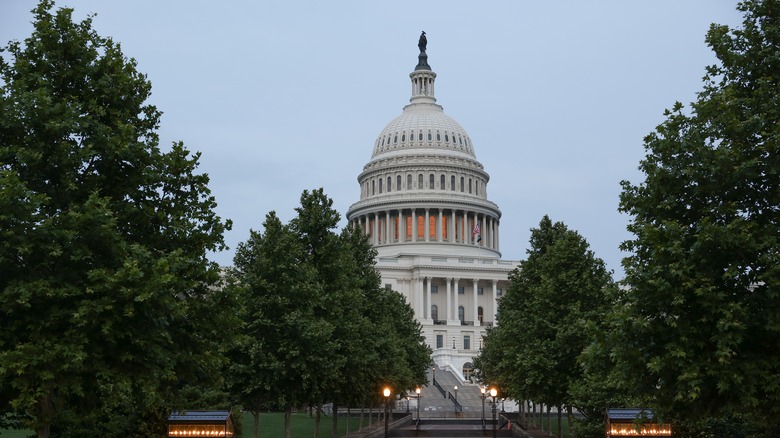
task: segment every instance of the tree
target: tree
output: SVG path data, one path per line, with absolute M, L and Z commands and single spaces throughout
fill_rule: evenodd
M 748 0 L 737 7 L 744 15 L 742 28 L 712 25 L 705 39 L 719 60 L 707 69 L 704 86 L 687 114 L 679 102 L 665 114 L 666 120 L 644 139 L 646 154 L 639 167 L 646 177 L 638 186 L 624 180 L 620 209 L 633 217 L 628 229 L 635 235 L 621 247 L 632 254 L 624 260 L 627 288 L 621 299 L 620 320 L 614 335 L 624 340 L 611 352 L 616 359 L 617 378 L 627 391 L 640 394 L 660 412 L 684 412 L 693 419 L 747 412 L 762 423 L 777 424 L 780 417 L 780 255 L 780 63 L 780 2 L 773 0 Z
M 585 239 L 559 222 L 554 223 L 545 215 L 537 228 L 531 230 L 530 247 L 527 258 L 510 275 L 511 283 L 498 308 L 498 326 L 490 330 L 478 362 L 480 371 L 490 384 L 500 384 L 502 391 L 521 400 L 528 398 L 552 406 L 570 406 L 574 404 L 573 389 L 584 378 L 579 359 L 595 333 L 604 328 L 607 315 L 611 309 L 610 292 L 615 288 L 610 273 L 601 259 L 596 258 Z M 603 407 L 592 413 L 586 404 L 576 405 L 583 414 L 601 416 Z
M 61 415 L 87 419 L 94 415 L 136 407 L 141 413 L 167 406 L 183 380 L 198 381 L 219 363 L 216 331 L 201 322 L 206 307 L 223 298 L 209 289 L 219 278 L 218 267 L 206 259 L 206 252 L 224 249 L 222 234 L 231 224 L 216 217 L 206 175 L 195 174 L 199 159 L 178 142 L 167 152 L 160 151 L 156 132 L 161 112 L 146 103 L 152 85 L 111 39 L 100 37 L 91 27 L 91 18 L 74 24 L 70 8 L 51 12 L 54 2 L 43 0 L 35 10 L 34 32 L 24 43 L 12 42 L 5 48 L 10 59 L 0 58 L 0 409 L 25 415 L 24 426 L 34 428 L 40 437 L 47 437 Z
M 320 189 L 303 192 L 297 216 L 284 226 L 273 212 L 266 217 L 263 235 L 253 231 L 249 241 L 239 245 L 231 287 L 237 290 L 242 302 L 243 338 L 233 351 L 230 378 L 233 390 L 247 409 L 257 413 L 264 407 L 282 407 L 289 413 L 294 406 L 320 406 L 327 402 L 333 403 L 333 430 L 335 435 L 337 412 L 339 405 L 355 406 L 379 394 L 379 388 L 388 384 L 396 388 L 409 388 L 425 381 L 425 372 L 430 360 L 430 352 L 424 343 L 412 310 L 398 293 L 380 287 L 381 279 L 375 267 L 376 252 L 359 230 L 347 228 L 337 235 L 334 231 L 339 219 L 330 199 Z

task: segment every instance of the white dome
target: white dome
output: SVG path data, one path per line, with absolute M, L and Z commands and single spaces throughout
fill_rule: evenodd
M 415 149 L 437 149 L 464 155 L 464 158 L 476 159 L 470 138 L 462 127 L 453 119 L 444 113 L 442 107 L 433 103 L 412 103 L 404 108 L 403 113 L 388 123 L 377 138 L 373 151 L 372 159 L 384 154 L 406 151 L 414 152 Z

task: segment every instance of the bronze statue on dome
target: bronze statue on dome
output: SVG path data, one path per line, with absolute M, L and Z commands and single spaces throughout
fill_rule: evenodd
M 422 53 L 426 52 L 427 44 L 427 39 L 423 30 L 422 32 L 418 42 L 418 47 L 421 53 Z

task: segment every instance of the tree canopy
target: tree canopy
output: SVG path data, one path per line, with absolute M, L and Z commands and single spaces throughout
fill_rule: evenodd
M 193 382 L 204 377 L 218 362 L 216 330 L 201 319 L 222 295 L 210 292 L 219 277 L 218 267 L 206 259 L 206 252 L 224 249 L 222 234 L 231 225 L 214 214 L 215 202 L 208 188 L 208 176 L 197 173 L 199 154 L 192 154 L 178 142 L 165 153 L 159 148 L 157 132 L 161 112 L 147 103 L 152 85 L 112 39 L 101 37 L 92 28 L 92 17 L 73 23 L 71 9 L 53 11 L 53 1 L 44 0 L 35 8 L 34 33 L 22 43 L 13 41 L 3 49 L 9 56 L 0 59 L 0 411 L 21 414 L 25 424 L 46 438 L 62 416 L 88 418 L 91 413 L 131 406 L 138 408 L 136 415 L 165 405 L 164 401 L 186 380 Z M 126 436 L 133 428 L 112 432 Z M 60 425 L 58 436 L 70 436 Z
M 748 415 L 756 421 L 777 425 L 780 417 L 780 188 L 780 4 L 777 0 L 748 0 L 738 5 L 744 16 L 741 28 L 712 25 L 705 39 L 719 61 L 707 68 L 702 91 L 687 113 L 679 102 L 665 114 L 666 120 L 645 138 L 646 155 L 639 167 L 646 177 L 639 185 L 624 181 L 619 208 L 633 217 L 628 229 L 635 235 L 621 247 L 632 254 L 624 260 L 627 288 L 621 297 L 614 337 L 621 340 L 611 352 L 616 361 L 617 378 L 628 392 L 644 395 L 646 402 L 662 412 L 682 412 L 694 419 L 737 413 Z

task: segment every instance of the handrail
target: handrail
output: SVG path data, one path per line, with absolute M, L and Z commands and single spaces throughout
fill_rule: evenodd
M 446 392 L 436 380 L 434 378 L 433 382 L 434 386 L 438 389 L 444 398 L 446 398 Z
M 452 401 L 455 406 L 456 412 L 462 412 L 462 405 L 458 402 L 457 398 L 455 398 L 451 392 L 448 392 L 449 399 Z

